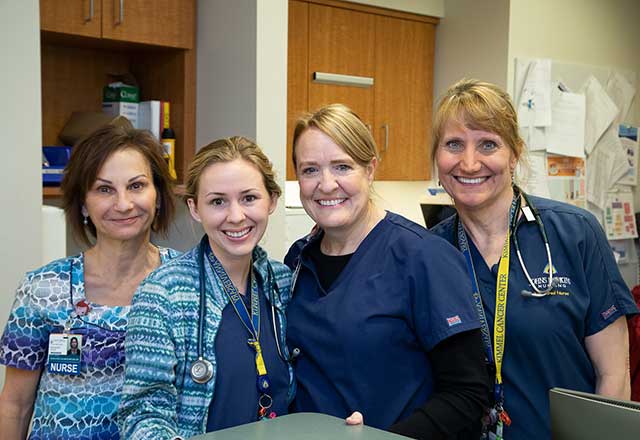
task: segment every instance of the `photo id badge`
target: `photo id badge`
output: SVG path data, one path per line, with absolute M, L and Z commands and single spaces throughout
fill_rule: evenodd
M 63 333 L 50 334 L 48 350 L 48 372 L 56 374 L 76 375 L 80 374 L 81 353 L 82 345 L 82 335 Z

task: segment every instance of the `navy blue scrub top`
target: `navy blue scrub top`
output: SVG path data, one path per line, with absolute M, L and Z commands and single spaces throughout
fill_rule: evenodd
M 396 214 L 387 213 L 386 217 L 369 233 L 328 291 L 321 287 L 312 263 L 304 251 L 301 256 L 302 264 L 295 287 L 293 298 L 287 309 L 289 347 L 302 350 L 295 364 L 298 391 L 292 408 L 296 411 L 320 412 L 343 418 L 357 410 L 362 412 L 367 425 L 385 429 L 424 405 L 433 391 L 432 375 L 427 353 L 441 341 L 455 334 L 480 327 L 471 299 L 471 287 L 462 254 L 448 243 L 416 224 Z M 295 269 L 298 255 L 306 242 L 304 238 L 293 244 L 284 262 Z
M 214 431 L 251 422 L 257 421 L 258 403 L 258 392 L 256 386 L 255 351 L 247 343 L 250 336 L 230 302 L 223 309 L 221 322 L 217 334 L 215 344 L 217 367 L 216 374 L 215 393 L 209 409 L 206 432 Z M 272 391 L 273 405 L 266 414 L 272 411 L 278 416 L 287 414 L 289 382 L 289 372 L 287 364 L 280 358 L 275 343 L 271 307 L 260 289 L 260 341 Z M 250 299 L 248 295 L 241 297 L 250 312 Z
M 553 386 L 594 393 L 595 389 L 595 372 L 584 344 L 585 337 L 597 333 L 620 317 L 637 311 L 630 293 L 620 274 L 602 228 L 592 214 L 574 206 L 546 199 L 530 196 L 532 204 L 538 209 L 545 227 L 551 249 L 554 277 L 561 282 L 552 295 L 542 298 L 523 297 L 520 293 L 523 289 L 532 290 L 520 266 L 512 240 L 506 318 L 506 340 L 502 373 L 505 386 L 505 407 L 512 420 L 511 427 L 505 427 L 504 435 L 505 439 L 551 439 L 548 392 Z M 533 280 L 541 289 L 548 283 L 548 259 L 537 224 L 521 218 L 518 235 L 522 257 Z M 498 264 L 489 268 L 473 242 L 469 239 L 472 257 L 492 338 L 495 307 L 495 292 Z M 433 227 L 433 232 L 457 245 L 454 216 Z

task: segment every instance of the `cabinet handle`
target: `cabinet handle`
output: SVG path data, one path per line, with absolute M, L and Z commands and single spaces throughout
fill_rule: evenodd
M 94 17 L 94 0 L 89 0 L 89 14 L 86 18 L 85 16 L 85 22 L 91 22 Z
M 119 8 L 118 19 L 115 23 L 116 25 L 120 25 L 124 23 L 124 0 L 119 0 Z
M 316 83 L 325 84 L 349 86 L 368 88 L 374 85 L 374 78 L 370 77 L 366 77 L 349 75 L 331 73 L 321 72 L 313 72 L 312 78 L 312 82 Z
M 388 149 L 389 141 L 389 125 L 387 124 L 383 124 L 382 127 L 384 129 L 385 133 L 385 141 L 384 146 L 382 150 L 382 152 L 386 153 Z

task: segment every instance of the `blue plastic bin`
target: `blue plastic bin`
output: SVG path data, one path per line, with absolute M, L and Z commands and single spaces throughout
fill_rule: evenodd
M 42 170 L 43 182 L 43 186 L 59 186 L 63 176 L 63 171 L 69 160 L 71 153 L 71 146 L 43 146 L 42 149 L 44 157 L 48 163 L 47 167 L 43 162 Z

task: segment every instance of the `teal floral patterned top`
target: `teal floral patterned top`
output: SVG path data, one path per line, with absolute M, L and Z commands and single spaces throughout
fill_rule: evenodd
M 31 371 L 42 370 L 36 398 L 30 439 L 120 439 L 114 417 L 118 407 L 124 376 L 124 343 L 129 306 L 106 306 L 86 301 L 84 289 L 84 257 L 80 255 L 57 260 L 27 274 L 17 291 L 16 298 L 0 343 L 0 363 L 10 367 Z M 47 354 L 50 334 L 64 332 L 66 323 L 69 327 L 69 332 L 82 336 L 80 375 L 55 374 L 47 372 Z M 159 248 L 162 263 L 179 255 L 177 251 L 165 248 Z M 70 318 L 78 302 L 86 302 L 89 311 L 84 315 Z

